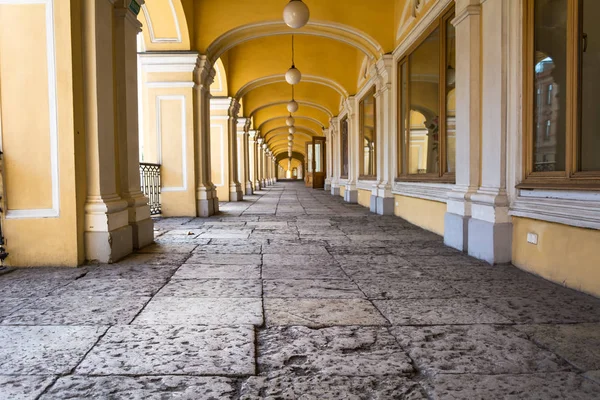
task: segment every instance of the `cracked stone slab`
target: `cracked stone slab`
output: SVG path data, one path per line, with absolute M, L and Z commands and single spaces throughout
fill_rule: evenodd
M 202 254 L 194 253 L 186 263 L 189 264 L 204 264 L 239 265 L 260 265 L 262 262 L 261 255 L 255 254 Z
M 192 236 L 182 236 L 174 235 L 168 236 L 164 235 L 156 238 L 154 243 L 164 245 L 176 245 L 180 244 L 185 245 L 192 245 L 196 246 L 201 245 L 207 245 L 212 239 L 205 239 L 195 238 Z M 144 252 L 143 250 L 139 252 Z
M 54 376 L 16 376 L 0 375 L 0 398 L 14 400 L 26 400 L 35 399 L 44 392 L 45 389 L 52 384 L 54 380 Z
M 33 278 L 29 279 L 25 278 L 19 279 L 3 279 L 3 276 L 0 276 L 0 299 L 4 297 L 19 298 L 32 298 L 45 296 L 51 293 L 55 290 L 71 282 L 73 280 L 55 279 Z
M 194 253 L 199 254 L 261 254 L 261 245 L 208 245 L 206 246 L 199 246 Z
M 149 279 L 166 280 L 172 276 L 179 266 L 175 265 L 163 265 L 159 266 L 151 265 L 119 265 L 113 264 L 111 265 L 101 265 L 89 272 L 82 280 L 93 279 L 115 279 L 119 278 L 126 279 Z
M 263 246 L 263 254 L 267 254 L 290 255 L 321 255 L 330 256 L 325 246 L 311 245 L 306 244 L 302 245 L 282 245 L 272 244 L 267 246 Z
M 489 281 L 497 285 L 507 285 L 504 283 L 499 283 L 496 281 L 509 281 L 513 282 L 517 281 L 531 279 L 528 274 L 512 266 L 466 265 L 450 265 L 437 267 L 425 266 L 420 268 L 433 279 L 448 281 L 470 281 L 476 284 L 482 281 Z
M 30 299 L 18 298 L 2 298 L 0 301 L 0 320 L 10 315 L 22 307 L 30 303 L 31 301 Z
M 483 266 L 490 267 L 485 262 L 472 257 L 467 256 L 462 253 L 460 253 L 453 255 L 445 255 L 423 256 L 404 256 L 407 260 L 417 266 L 427 267 L 461 266 Z
M 183 264 L 172 277 L 173 280 L 180 279 L 260 279 L 260 266 L 256 265 L 219 265 L 197 264 Z
M 584 371 L 595 370 L 600 370 L 600 324 L 597 323 L 593 324 L 543 325 L 526 325 L 516 326 L 516 329 L 527 334 L 534 342 L 547 349 L 557 354 L 578 368 Z
M 105 331 L 107 327 L 61 326 L 0 326 L 0 370 L 3 374 L 18 375 L 50 375 L 67 373 L 74 368 Z
M 348 299 L 355 298 L 364 298 L 365 296 L 354 283 L 348 280 L 298 280 L 285 279 L 281 280 L 264 280 L 264 296 L 275 298 L 337 298 Z
M 443 242 L 439 241 L 424 241 L 422 242 L 413 242 L 413 243 L 390 247 L 389 250 L 392 254 L 403 257 L 406 256 L 452 256 L 461 254 L 460 251 L 450 247 L 444 246 Z
M 448 325 L 455 324 L 459 325 L 468 324 L 509 324 L 513 322 L 510 320 L 472 299 L 454 298 L 448 299 L 426 299 L 378 300 L 374 301 L 375 305 L 388 320 L 394 325 Z
M 356 246 L 333 246 L 329 249 L 329 253 L 335 256 L 340 255 L 340 256 L 349 255 L 390 255 L 390 249 L 386 247 L 378 247 Z
M 188 243 L 154 243 L 137 251 L 140 253 L 182 253 L 187 254 L 192 252 L 199 245 L 195 243 L 186 244 Z
M 379 327 L 337 327 L 314 329 L 302 326 L 274 327 L 260 332 L 258 337 L 259 349 L 258 363 L 261 372 L 283 374 L 300 375 L 318 374 L 326 376 L 376 376 L 391 375 L 398 376 L 414 372 L 410 360 L 387 329 Z
M 600 322 L 600 307 L 596 299 L 584 297 L 576 297 L 556 295 L 552 297 L 543 297 L 537 296 L 529 297 L 485 298 L 479 300 L 492 309 L 517 323 L 525 324 L 530 323 L 573 323 Z
M 389 267 L 413 267 L 412 264 L 402 257 L 391 255 L 335 255 L 334 257 L 343 267 L 348 265 L 348 266 L 364 264 L 366 263 L 370 265 L 380 264 Z
M 171 280 L 156 296 L 196 297 L 229 298 L 260 298 L 262 293 L 262 285 L 260 280 L 247 280 L 202 279 L 198 280 Z
M 447 284 L 439 280 L 419 279 L 406 280 L 398 279 L 377 279 L 375 280 L 357 280 L 356 282 L 362 291 L 371 299 L 405 299 L 428 298 L 447 298 L 460 297 L 459 293 Z
M 184 263 L 189 256 L 189 254 L 171 253 L 135 253 L 114 264 L 117 265 L 141 265 L 145 266 L 150 265 L 180 265 Z
M 268 266 L 318 266 L 325 267 L 336 266 L 338 265 L 333 257 L 329 255 L 308 255 L 304 254 L 300 255 L 287 255 L 283 257 L 279 254 L 265 254 L 263 257 L 263 265 Z
M 340 279 L 347 280 L 348 277 L 341 268 L 334 265 L 301 265 L 295 266 L 270 264 L 262 266 L 262 275 L 263 279 Z
M 595 383 L 600 384 L 600 370 L 596 370 L 594 371 L 589 371 L 583 374 L 583 375 L 585 378 L 595 382 Z
M 51 296 L 38 299 L 28 304 L 3 320 L 2 325 L 104 325 L 127 324 L 131 321 L 150 299 L 150 297 L 122 297 L 100 296 Z
M 125 279 L 121 278 L 103 279 L 84 278 L 72 282 L 58 289 L 51 294 L 54 296 L 113 296 L 117 297 L 122 296 L 132 297 L 139 296 L 153 296 L 166 283 L 166 279 Z
M 556 296 L 569 290 L 543 280 L 525 279 L 527 280 L 515 280 L 510 282 L 510 284 L 500 284 L 496 281 L 492 280 L 478 281 L 455 281 L 450 284 L 466 297 L 477 298 L 500 297 L 536 297 L 547 298 Z M 600 300 L 598 304 L 600 307 Z
M 254 330 L 248 326 L 225 327 L 203 326 L 119 326 L 111 327 L 106 334 L 89 353 L 77 368 L 77 374 L 98 375 L 216 375 L 232 376 L 251 375 L 255 373 L 254 348 Z
M 0 275 L 0 282 L 6 280 L 24 280 L 29 282 L 32 280 L 64 280 L 68 281 L 77 279 L 85 275 L 92 267 L 85 266 L 87 267 L 68 268 L 64 267 L 29 267 L 17 268 L 7 273 Z
M 545 374 L 509 375 L 462 375 L 442 374 L 424 382 L 424 386 L 430 394 L 432 399 L 495 399 L 518 400 L 525 399 L 536 400 L 557 399 L 588 400 L 597 399 L 600 392 L 600 386 L 574 373 L 549 373 Z
M 287 326 L 298 325 L 314 327 L 341 325 L 390 325 L 387 321 L 369 301 L 362 299 L 310 299 L 296 298 L 292 299 L 264 298 L 265 318 L 268 326 L 283 325 Z
M 269 243 L 268 239 L 256 238 L 252 238 L 248 239 L 210 239 L 210 245 L 218 245 L 233 246 L 260 245 L 265 245 Z
M 342 268 L 348 276 L 355 280 L 378 280 L 382 279 L 393 280 L 399 279 L 404 280 L 416 280 L 426 278 L 426 274 L 422 270 L 415 267 L 410 267 L 390 266 L 382 264 L 372 264 L 361 263 L 363 264 L 347 265 L 342 266 Z
M 60 378 L 40 400 L 77 400 L 81 399 L 104 400 L 138 399 L 151 400 L 158 400 L 175 398 L 185 400 L 208 399 L 235 399 L 236 385 L 234 379 L 221 377 L 173 376 L 143 376 L 139 377 L 117 376 L 83 376 L 73 375 Z
M 255 229 L 262 230 L 287 229 L 289 228 L 288 224 L 289 223 L 285 221 L 281 221 L 277 222 L 277 221 L 268 222 L 264 221 L 266 222 L 249 222 L 248 221 L 247 226 L 252 228 Z
M 479 325 L 470 326 L 392 327 L 391 331 L 422 372 L 428 375 L 447 373 L 456 374 L 519 374 L 566 371 L 571 373 L 572 369 L 564 360 L 552 353 L 541 348 L 529 340 L 526 335 L 509 326 Z
M 250 230 L 246 231 L 239 230 L 233 231 L 225 231 L 221 232 L 213 230 L 200 234 L 199 238 L 222 239 L 245 239 L 249 238 L 250 234 Z
M 317 375 L 297 376 L 283 376 L 271 375 L 267 377 L 262 376 L 250 377 L 242 386 L 240 400 L 277 399 L 335 400 L 344 399 L 358 399 L 375 400 L 400 399 L 422 400 L 427 399 L 421 386 L 416 382 L 404 377 L 362 377 Z
M 164 235 L 165 236 L 182 236 L 187 237 L 194 238 L 203 233 L 207 232 L 207 230 L 202 228 L 198 229 L 190 229 L 181 228 L 179 229 L 171 229 L 167 231 Z
M 262 307 L 262 301 L 258 298 L 196 298 L 168 297 L 155 297 L 132 323 L 139 325 L 168 324 L 223 325 L 252 325 L 259 326 L 263 324 Z

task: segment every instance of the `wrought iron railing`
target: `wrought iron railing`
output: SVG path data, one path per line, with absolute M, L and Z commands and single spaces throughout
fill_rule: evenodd
M 160 198 L 161 190 L 161 176 L 160 172 L 161 166 L 160 164 L 144 163 L 140 163 L 140 173 L 141 189 L 144 195 L 148 197 L 151 215 L 157 215 L 161 214 L 161 202 Z

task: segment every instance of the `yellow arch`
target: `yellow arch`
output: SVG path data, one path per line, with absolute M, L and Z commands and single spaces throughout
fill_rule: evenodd
M 138 20 L 143 24 L 142 31 L 144 39 L 145 51 L 187 51 L 191 50 L 190 32 L 184 10 L 181 0 L 153 0 L 145 3 L 142 7 L 142 12 L 139 13 Z

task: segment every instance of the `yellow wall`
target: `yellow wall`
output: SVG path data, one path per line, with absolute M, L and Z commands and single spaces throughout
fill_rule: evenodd
M 369 208 L 370 208 L 371 195 L 372 193 L 368 190 L 358 189 L 358 203 L 363 206 Z
M 5 154 L 4 186 L 6 203 L 3 216 L 4 235 L 7 239 L 7 249 L 10 255 L 5 264 L 18 266 L 39 265 L 74 266 L 83 260 L 82 243 L 78 234 L 75 159 L 75 145 L 84 134 L 74 116 L 74 102 L 71 5 L 68 1 L 54 2 L 54 32 L 48 31 L 46 6 L 42 4 L 0 5 L 0 52 L 2 59 L 0 70 L 0 112 L 2 124 L 2 149 Z M 56 163 L 58 170 L 55 185 L 52 184 L 52 151 L 51 142 L 52 132 L 56 132 Z M 52 197 L 53 187 L 58 196 L 58 215 L 45 218 L 34 217 L 39 212 L 48 213 L 53 204 Z M 49 34 L 55 47 L 54 61 L 48 60 L 49 50 L 46 46 Z M 49 87 L 50 80 L 55 78 L 55 95 L 51 94 Z M 56 118 L 56 126 L 51 122 L 53 113 Z M 56 104 L 55 113 L 50 104 Z
M 515 217 L 513 221 L 513 264 L 523 269 L 568 287 L 595 295 L 600 297 L 600 255 L 598 248 L 600 241 L 600 231 L 573 227 L 554 223 Z M 527 236 L 529 232 L 538 234 L 538 245 L 527 244 Z
M 447 207 L 445 203 L 421 199 L 410 197 L 395 195 L 395 205 L 394 214 L 420 227 L 440 235 L 444 235 L 444 219 Z
M 346 187 L 344 186 L 340 186 L 340 196 L 343 197 L 345 196 Z
M 211 120 L 211 135 L 210 139 L 211 151 L 211 176 L 212 182 L 217 188 L 217 197 L 222 201 L 229 201 L 229 163 L 227 155 L 228 149 L 228 120 L 221 118 L 216 118 L 212 115 Z

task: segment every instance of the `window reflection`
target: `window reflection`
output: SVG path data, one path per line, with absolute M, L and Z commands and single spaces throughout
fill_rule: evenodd
M 362 150 L 363 162 L 361 175 L 366 176 L 376 176 L 376 144 L 375 121 L 375 102 L 374 93 L 372 92 L 363 99 L 360 104 L 362 131 Z

